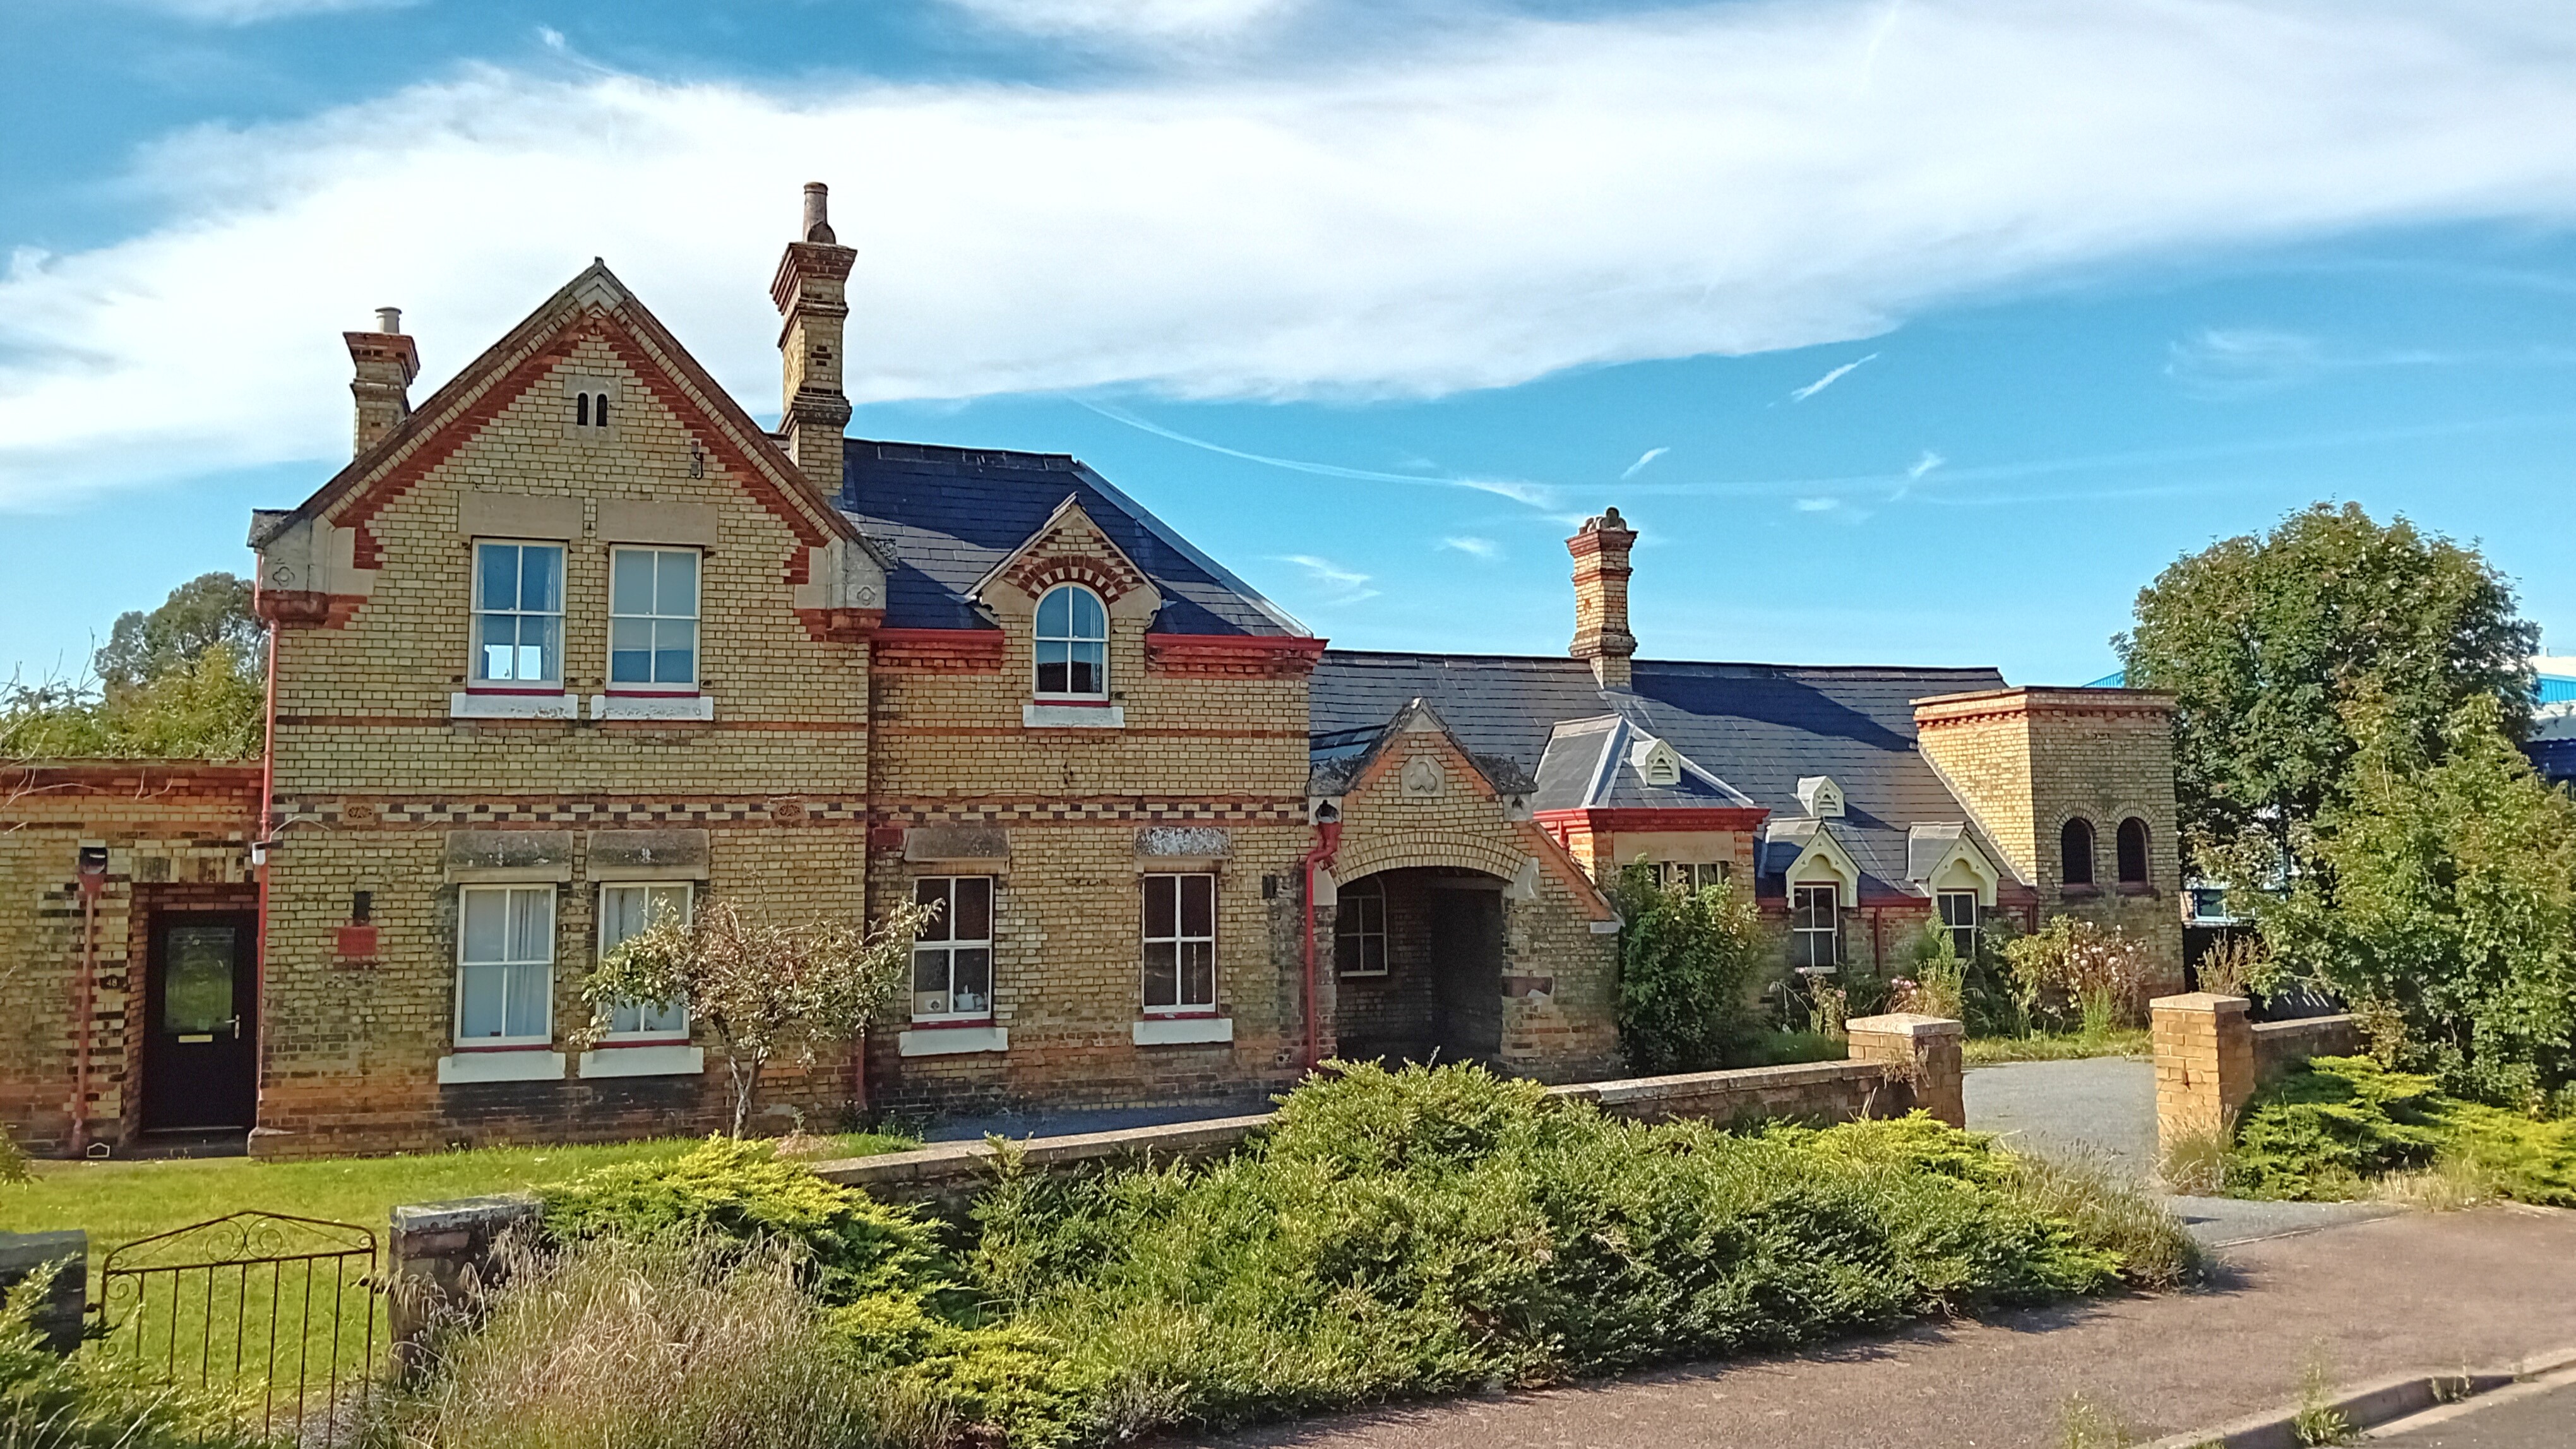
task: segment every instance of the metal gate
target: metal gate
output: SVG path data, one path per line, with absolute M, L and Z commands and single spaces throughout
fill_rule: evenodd
M 366 1227 L 262 1212 L 243 1212 L 122 1245 L 102 1260 L 94 1311 L 102 1340 L 173 1382 L 222 1396 L 263 1433 L 310 1446 L 352 1441 L 374 1380 L 380 1301 L 376 1235 Z

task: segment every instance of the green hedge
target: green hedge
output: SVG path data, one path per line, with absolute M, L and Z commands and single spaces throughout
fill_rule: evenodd
M 2431 1076 L 2388 1070 L 2366 1057 L 2326 1057 L 2281 1077 L 2259 1092 L 2243 1116 L 2227 1166 L 2228 1191 L 2242 1197 L 2330 1201 L 2361 1195 L 2375 1178 L 2449 1165 L 2464 1167 L 2505 1197 L 2545 1205 L 2576 1206 L 2576 1119 L 2542 1120 L 2442 1093 Z

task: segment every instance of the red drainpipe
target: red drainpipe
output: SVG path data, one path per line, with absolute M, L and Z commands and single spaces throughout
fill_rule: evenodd
M 1320 1062 L 1320 1025 L 1317 1007 L 1318 967 L 1315 940 L 1316 883 L 1318 869 L 1331 861 L 1337 849 L 1341 826 L 1338 821 L 1319 823 L 1316 843 L 1304 858 L 1304 926 L 1303 939 L 1304 999 L 1306 1023 L 1305 1066 L 1310 1071 Z

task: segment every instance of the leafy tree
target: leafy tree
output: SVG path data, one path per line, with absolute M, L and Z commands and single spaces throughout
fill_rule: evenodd
M 1755 903 L 1725 888 L 1658 887 L 1645 864 L 1622 869 L 1610 893 L 1623 921 L 1620 937 L 1619 1028 L 1623 1052 L 1632 1071 L 1646 1075 L 1713 1069 L 1722 1065 L 1726 1051 L 1748 1024 L 1747 988 L 1770 953 Z
M 2363 705 L 2354 712 L 2364 734 L 2347 801 L 2329 812 L 2303 854 L 2308 862 L 2283 900 L 2258 903 L 2258 920 L 2275 969 L 2323 986 L 2366 1011 L 2392 1015 L 2404 1025 L 2404 1062 L 2439 1076 L 2451 1090 L 2507 1105 L 2530 1106 L 2546 1089 L 2576 1079 L 2576 801 L 2541 780 L 2508 735 L 2505 711 L 2490 697 L 2460 704 L 2446 723 L 2439 752 L 2425 748 L 2409 718 Z
M 173 589 L 162 605 L 149 612 L 128 610 L 115 621 L 108 642 L 95 652 L 92 668 L 107 692 L 143 686 L 164 676 L 190 669 L 211 647 L 227 645 L 248 674 L 260 675 L 265 669 L 266 630 L 254 613 L 252 583 L 227 572 L 208 572 Z
M 27 759 L 121 757 L 241 759 L 259 756 L 264 740 L 265 682 L 257 673 L 246 670 L 227 643 L 211 646 L 189 663 L 132 686 L 93 692 L 60 683 L 0 687 L 0 758 Z
M 682 1001 L 693 1020 L 707 1027 L 724 1049 L 733 1098 L 732 1135 L 739 1139 L 749 1126 L 768 1063 L 785 1056 L 810 1063 L 823 1043 L 852 1041 L 874 1023 L 900 993 L 909 975 L 913 941 L 930 911 L 908 902 L 889 912 L 873 931 L 832 919 L 790 927 L 747 923 L 730 900 L 710 901 L 689 921 L 667 911 L 618 947 L 579 986 L 598 1016 L 580 1035 L 591 1039 L 603 1032 L 610 1008 L 623 1001 Z
M 2512 587 L 2473 549 L 2421 534 L 2402 517 L 2382 527 L 2354 503 L 2339 509 L 2321 503 L 2287 517 L 2267 535 L 2230 538 L 2168 566 L 2136 599 L 2134 630 L 2115 638 L 2131 685 L 2174 692 L 2177 789 L 2187 845 L 2198 855 L 2255 832 L 2267 838 L 2274 860 L 2291 847 L 2294 834 L 2344 797 L 2346 774 L 2358 747 L 2349 708 L 2367 695 L 2380 701 L 2384 722 L 2432 758 L 2441 752 L 2444 722 L 2469 698 L 2493 700 L 2498 730 L 2517 741 L 2528 732 L 2538 629 L 2518 617 Z

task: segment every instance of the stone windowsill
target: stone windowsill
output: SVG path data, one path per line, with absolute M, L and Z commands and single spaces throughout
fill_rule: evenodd
M 694 1076 L 704 1074 L 704 1049 L 683 1043 L 660 1043 L 648 1045 L 609 1045 L 581 1054 L 577 1074 L 584 1079 L 657 1076 Z
M 1023 706 L 1023 725 L 1030 728 L 1124 729 L 1123 705 L 1107 704 L 1029 703 Z
M 1234 1023 L 1230 1017 L 1202 1016 L 1172 1016 L 1142 1018 L 1133 1023 L 1132 1038 L 1136 1046 L 1230 1043 L 1234 1038 Z
M 570 693 L 498 693 L 463 691 L 451 693 L 449 714 L 454 719 L 548 719 L 571 720 L 578 717 L 578 698 Z
M 906 1058 L 1007 1052 L 1009 1044 L 1008 1028 L 986 1024 L 962 1024 L 953 1026 L 928 1026 L 898 1033 L 898 1054 Z
M 540 1046 L 523 1049 L 459 1052 L 438 1059 L 437 1078 L 440 1085 L 562 1080 L 566 1073 L 566 1054 Z
M 713 717 L 713 698 L 705 694 L 685 693 L 664 694 L 642 693 L 638 694 L 592 694 L 589 705 L 590 718 L 599 721 L 641 720 L 654 721 L 711 721 Z

